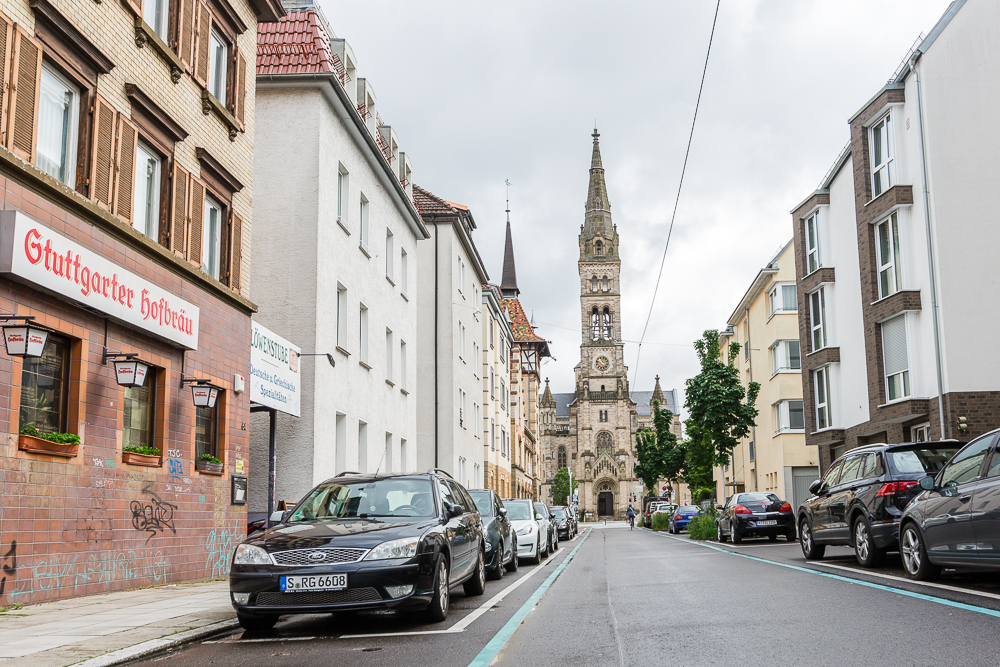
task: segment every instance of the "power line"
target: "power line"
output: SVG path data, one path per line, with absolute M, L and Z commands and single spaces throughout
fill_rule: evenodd
M 703 89 L 720 6 L 722 0 L 718 0 L 714 16 L 700 84 L 693 118 L 679 182 L 678 188 L 665 246 L 648 316 L 639 343 L 633 379 L 638 380 L 639 361 L 642 346 L 655 304 L 657 294 L 674 225 L 685 174 L 691 147 Z

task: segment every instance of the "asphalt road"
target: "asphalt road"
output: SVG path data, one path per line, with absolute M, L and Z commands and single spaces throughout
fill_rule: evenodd
M 281 620 L 273 632 L 255 636 L 239 633 L 202 642 L 144 663 L 171 667 L 198 666 L 349 664 L 353 667 L 372 665 L 511 666 L 782 665 L 1000 665 L 1000 578 L 990 574 L 948 573 L 934 586 L 905 581 L 897 560 L 874 572 L 859 571 L 848 549 L 829 549 L 826 560 L 807 564 L 796 544 L 749 541 L 737 547 L 612 526 L 583 533 L 538 567 L 526 567 L 498 582 L 488 582 L 485 595 L 466 599 L 459 588 L 452 592 L 452 613 L 443 624 L 430 624 L 388 613 L 347 616 L 295 616 Z

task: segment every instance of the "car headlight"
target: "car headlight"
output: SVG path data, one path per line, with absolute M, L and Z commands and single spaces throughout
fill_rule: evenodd
M 267 552 L 262 548 L 248 544 L 240 544 L 237 548 L 235 552 L 233 563 L 243 565 L 267 565 L 271 564 L 271 559 Z
M 485 541 L 485 550 L 486 552 L 490 552 L 493 548 L 493 547 L 491 543 L 487 541 L 486 543 Z
M 411 558 L 416 555 L 419 538 L 402 538 L 381 543 L 375 547 L 365 556 L 364 560 L 374 560 L 398 558 Z
M 533 529 L 532 525 L 528 525 L 524 527 L 523 528 L 516 531 L 518 535 L 527 535 L 531 533 Z

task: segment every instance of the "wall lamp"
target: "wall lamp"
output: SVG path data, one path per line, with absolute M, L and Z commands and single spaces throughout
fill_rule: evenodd
M 139 360 L 137 353 L 109 353 L 104 347 L 102 363 L 106 365 L 109 359 L 113 361 L 117 383 L 121 386 L 132 386 L 139 387 L 143 386 L 149 368 L 148 364 Z
M 42 355 L 49 331 L 33 326 L 34 316 L 28 316 L 0 315 L 0 326 L 3 330 L 4 341 L 7 355 L 23 358 L 28 357 L 36 358 Z
M 193 378 L 181 378 L 181 385 L 187 384 L 191 384 L 193 402 L 196 407 L 203 407 L 214 408 L 220 388 L 212 385 L 210 380 Z

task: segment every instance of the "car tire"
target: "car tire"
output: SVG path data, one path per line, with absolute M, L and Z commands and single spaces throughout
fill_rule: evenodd
M 499 544 L 497 554 L 497 565 L 487 575 L 490 580 L 498 580 L 502 579 L 506 571 L 505 565 L 503 562 L 504 546 L 502 540 Z
M 728 541 L 728 536 L 723 533 L 721 525 L 721 522 L 717 522 L 717 539 L 719 543 L 724 543 Z
M 731 523 L 729 532 L 732 539 L 733 544 L 741 544 L 743 540 L 743 535 L 739 531 L 737 527 L 734 523 Z
M 797 535 L 795 530 L 791 529 L 785 536 L 787 541 L 789 542 L 793 542 L 797 541 Z
M 921 535 L 915 523 L 908 523 L 903 528 L 900 538 L 900 553 L 905 573 L 909 578 L 924 581 L 934 580 L 940 575 L 942 568 L 930 562 L 927 556 L 926 549 Z
M 238 622 L 243 629 L 249 632 L 265 632 L 271 630 L 274 626 L 279 618 L 277 615 L 261 616 L 253 616 L 238 613 L 237 618 Z
M 512 549 L 512 555 L 511 560 L 507 563 L 505 567 L 508 572 L 512 573 L 518 571 L 519 567 L 519 558 L 517 552 L 517 548 L 516 535 L 515 538 L 515 545 Z
M 808 519 L 804 518 L 800 521 L 799 528 L 799 540 L 802 551 L 807 560 L 817 560 L 822 559 L 825 553 L 826 545 L 818 544 L 813 540 L 811 528 Z
M 767 537 L 770 542 L 776 542 L 778 537 L 776 534 L 769 534 Z
M 486 582 L 485 561 L 484 551 L 481 547 L 478 551 L 478 561 L 474 572 L 471 578 L 464 582 L 463 589 L 467 596 L 477 596 L 482 595 L 485 591 Z
M 425 612 L 425 617 L 432 622 L 443 622 L 447 617 L 449 609 L 450 595 L 449 576 L 447 560 L 443 555 L 439 560 L 437 577 L 435 578 L 434 594 L 430 603 Z
M 540 537 L 536 544 L 535 555 L 528 561 L 535 565 L 539 565 L 542 560 L 542 556 L 540 546 Z
M 857 561 L 862 567 L 871 568 L 878 567 L 884 560 L 886 550 L 878 548 L 872 535 L 870 525 L 864 516 L 859 516 L 853 524 L 851 535 Z

